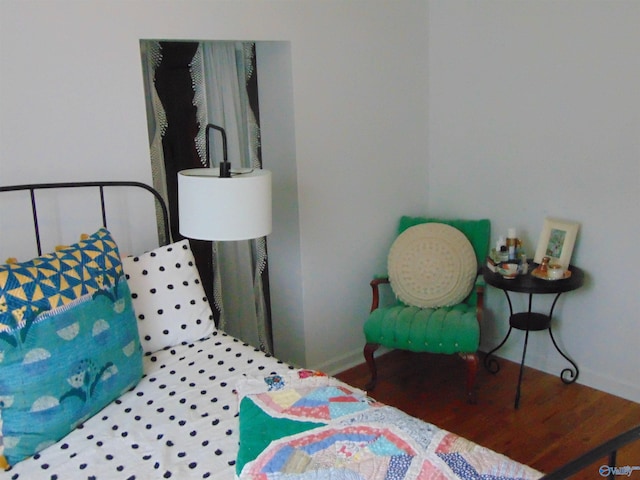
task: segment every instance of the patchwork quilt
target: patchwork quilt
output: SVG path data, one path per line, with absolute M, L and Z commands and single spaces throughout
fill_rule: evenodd
M 482 479 L 486 480 L 537 479 L 543 474 L 493 451 L 371 399 L 363 392 L 330 377 L 307 370 L 298 370 L 284 376 L 278 375 L 255 379 L 244 379 L 238 385 L 240 428 L 240 443 L 236 473 L 241 480 L 398 480 Z

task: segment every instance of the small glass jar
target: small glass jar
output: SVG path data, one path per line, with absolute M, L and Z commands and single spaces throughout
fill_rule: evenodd
M 528 273 L 528 262 L 526 253 L 520 253 L 519 256 L 519 274 L 524 275 Z

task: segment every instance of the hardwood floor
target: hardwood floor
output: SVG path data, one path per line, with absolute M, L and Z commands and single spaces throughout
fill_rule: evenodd
M 399 351 L 393 351 L 378 358 L 378 383 L 371 397 L 510 457 L 543 472 L 550 472 L 608 439 L 631 428 L 640 423 L 640 404 L 578 384 L 566 385 L 556 376 L 525 367 L 520 408 L 514 410 L 514 401 L 519 365 L 499 358 L 501 370 L 495 375 L 486 371 L 482 365 L 479 369 L 477 385 L 478 403 L 472 406 L 465 401 L 465 367 L 463 361 L 455 356 L 421 354 Z M 336 375 L 341 380 L 361 389 L 370 380 L 367 366 L 363 364 Z M 640 441 L 618 451 L 618 465 L 640 466 Z M 603 458 L 572 479 L 602 479 L 597 469 L 608 462 Z M 634 471 L 631 476 L 640 478 L 640 471 Z

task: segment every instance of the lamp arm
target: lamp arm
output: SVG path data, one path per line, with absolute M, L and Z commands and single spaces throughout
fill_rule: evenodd
M 228 161 L 227 150 L 227 139 L 225 130 L 221 127 L 213 124 L 208 124 L 206 127 L 205 134 L 206 152 L 207 162 L 209 163 L 209 167 L 211 167 L 209 136 L 210 129 L 212 128 L 221 132 L 223 144 L 223 161 L 219 167 L 219 178 L 231 178 L 230 164 Z

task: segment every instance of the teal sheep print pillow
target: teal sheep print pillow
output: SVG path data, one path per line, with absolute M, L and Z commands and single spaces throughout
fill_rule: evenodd
M 137 383 L 142 375 L 142 353 L 129 289 L 124 277 L 117 246 L 106 229 L 102 229 L 83 241 L 54 253 L 27 262 L 0 266 L 0 465 L 12 465 L 54 443 Z

